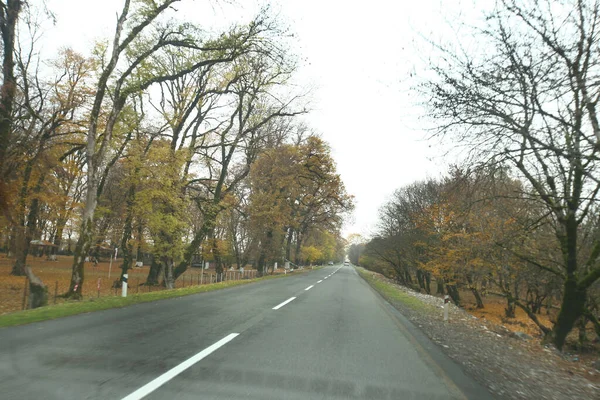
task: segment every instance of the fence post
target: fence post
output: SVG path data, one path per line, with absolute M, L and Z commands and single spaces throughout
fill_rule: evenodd
M 443 319 L 446 323 L 448 320 L 448 313 L 450 298 L 447 294 L 444 298 L 444 304 L 443 308 L 444 308 L 443 315 Z
M 139 278 L 137 278 L 136 280 L 136 284 L 137 290 L 136 288 L 136 293 L 139 293 Z
M 23 298 L 22 310 L 24 310 L 26 309 L 26 305 L 27 293 L 29 279 L 26 275 L 25 284 Z
M 57 298 L 58 285 L 58 281 L 55 282 L 54 300 L 54 304 L 56 304 Z
M 97 296 L 99 299 L 100 295 L 101 283 L 101 278 L 98 278 L 97 287 Z

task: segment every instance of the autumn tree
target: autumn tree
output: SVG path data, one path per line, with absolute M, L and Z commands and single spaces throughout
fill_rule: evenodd
M 17 99 L 18 108 L 15 110 L 16 120 L 13 124 L 13 137 L 15 141 L 10 150 L 15 161 L 16 153 L 20 154 L 21 168 L 15 169 L 12 182 L 19 185 L 13 208 L 14 223 L 13 227 L 15 260 L 12 271 L 13 275 L 23 275 L 27 272 L 25 265 L 31 240 L 40 234 L 40 213 L 45 203 L 52 203 L 53 172 L 72 154 L 72 143 L 77 141 L 77 118 L 86 101 L 86 90 L 85 81 L 90 69 L 89 63 L 81 56 L 69 50 L 64 50 L 54 64 L 55 78 L 44 81 L 34 75 L 38 70 L 33 70 L 36 60 L 34 50 L 24 51 L 16 51 L 17 66 L 19 73 L 19 95 Z
M 189 180 L 187 187 L 191 196 L 204 216 L 202 226 L 194 234 L 193 239 L 187 247 L 184 258 L 175 271 L 175 277 L 184 272 L 190 263 L 193 256 L 205 239 L 215 239 L 214 232 L 219 214 L 227 208 L 227 204 L 223 202 L 249 174 L 250 170 L 258 155 L 265 146 L 265 141 L 273 136 L 272 124 L 277 120 L 290 118 L 307 112 L 304 108 L 297 109 L 301 95 L 294 93 L 290 95 L 282 95 L 279 91 L 286 86 L 296 65 L 286 52 L 271 35 L 280 31 L 275 23 L 265 18 L 261 23 L 256 25 L 256 40 L 258 44 L 256 50 L 236 60 L 224 74 L 232 81 L 227 81 L 230 103 L 229 112 L 224 121 L 215 131 L 211 140 L 200 146 L 196 154 L 205 161 L 201 176 Z M 213 251 L 218 259 L 218 248 L 214 247 Z M 217 261 L 217 268 L 220 272 L 221 263 Z
M 319 137 L 309 136 L 301 145 L 286 145 L 264 151 L 259 157 L 252 170 L 250 178 L 252 193 L 250 199 L 251 223 L 256 231 L 264 235 L 261 241 L 261 253 L 258 264 L 263 267 L 267 259 L 279 254 L 278 259 L 290 260 L 293 249 L 295 265 L 303 261 L 302 246 L 312 233 L 323 232 L 338 233 L 344 216 L 353 206 L 352 198 L 346 192 L 342 181 L 337 173 L 327 145 Z
M 138 187 L 135 202 L 136 212 L 143 214 L 152 242 L 152 250 L 155 262 L 159 264 L 159 276 L 163 276 L 164 285 L 168 288 L 174 288 L 173 264 L 181 260 L 184 244 L 182 239 L 187 220 L 184 215 L 186 208 L 185 199 L 177 195 L 182 190 L 179 178 L 185 158 L 183 152 L 171 152 L 170 143 L 162 141 L 154 144 L 143 161 L 144 165 L 138 172 L 137 176 L 142 184 Z
M 597 174 L 597 159 L 600 130 L 596 107 L 600 91 L 596 84 L 600 62 L 597 51 L 600 7 L 599 2 L 578 0 L 557 3 L 548 1 L 522 3 L 510 0 L 502 0 L 485 19 L 485 26 L 474 31 L 473 37 L 485 47 L 485 52 L 466 51 L 442 46 L 443 60 L 431 67 L 436 77 L 423 86 L 431 99 L 430 113 L 440 124 L 440 134 L 452 135 L 477 150 L 479 155 L 497 163 L 505 163 L 515 170 L 526 183 L 524 195 L 533 194 L 552 217 L 551 222 L 556 240 L 553 245 L 560 251 L 562 258 L 558 264 L 548 264 L 534 260 L 539 268 L 555 275 L 563 281 L 561 306 L 555 325 L 546 335 L 560 350 L 577 320 L 589 312 L 586 303 L 588 289 L 600 278 L 598 259 L 600 244 L 598 239 L 590 241 L 592 251 L 584 256 L 580 249 L 580 229 L 589 219 L 596 203 L 600 184 Z
M 86 159 L 87 183 L 80 231 L 73 262 L 71 282 L 68 296 L 80 298 L 84 276 L 84 260 L 93 242 L 94 213 L 104 181 L 110 167 L 118 158 L 119 154 L 112 153 L 115 128 L 122 119 L 122 112 L 133 97 L 162 82 L 171 81 L 207 66 L 231 62 L 261 45 L 259 33 L 263 31 L 260 19 L 243 26 L 236 26 L 216 39 L 202 37 L 192 24 L 160 21 L 179 0 L 165 0 L 158 2 L 143 0 L 134 1 L 125 0 L 122 10 L 117 19 L 115 33 L 111 42 L 99 44 L 95 50 L 98 69 L 95 95 L 89 116 L 89 123 L 86 135 Z M 188 62 L 181 64 L 177 71 L 166 70 L 162 61 L 164 54 L 179 48 L 189 49 Z M 123 151 L 125 146 L 118 146 L 118 151 Z

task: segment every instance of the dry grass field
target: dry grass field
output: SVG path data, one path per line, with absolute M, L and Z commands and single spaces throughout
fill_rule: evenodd
M 57 256 L 57 261 L 50 261 L 43 257 L 35 257 L 29 256 L 28 263 L 34 273 L 48 286 L 49 304 L 64 302 L 60 295 L 65 293 L 69 287 L 71 267 L 73 259 L 71 256 Z M 120 290 L 112 288 L 114 281 L 120 277 L 119 259 L 111 264 L 107 261 L 101 262 L 95 267 L 92 262 L 85 262 L 85 277 L 83 291 L 85 298 L 100 297 L 120 295 Z M 26 278 L 9 275 L 14 260 L 0 253 L 0 314 L 22 310 Z M 189 268 L 175 283 L 176 288 L 186 287 L 193 285 L 205 284 L 216 281 L 216 273 L 213 269 L 206 270 L 201 274 L 201 269 Z M 133 293 L 162 290 L 162 287 L 154 287 L 141 285 L 146 279 L 149 270 L 148 266 L 137 268 L 129 269 L 129 293 Z M 243 276 L 238 271 L 227 271 L 226 279 L 235 280 L 243 278 L 255 277 L 255 270 L 246 270 Z

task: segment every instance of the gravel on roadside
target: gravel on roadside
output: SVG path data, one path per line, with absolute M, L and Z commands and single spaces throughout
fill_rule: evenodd
M 443 321 L 443 299 L 433 296 L 416 292 L 395 283 L 379 274 L 364 270 L 370 278 L 385 282 L 431 306 L 417 310 L 397 300 L 386 298 L 389 302 L 418 327 L 451 358 L 462 366 L 466 372 L 488 388 L 493 395 L 499 399 L 547 399 L 551 400 L 576 399 L 600 399 L 600 371 L 566 356 L 551 347 L 541 345 L 538 339 L 519 336 L 502 326 L 477 318 L 460 308 L 450 303 L 448 323 Z

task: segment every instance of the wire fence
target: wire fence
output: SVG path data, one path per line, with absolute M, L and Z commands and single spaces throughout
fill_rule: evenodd
M 69 290 L 72 258 L 65 256 L 59 257 L 56 261 L 52 261 L 35 257 L 28 261 L 34 274 L 41 278 L 48 289 L 48 304 L 56 304 L 66 301 L 63 295 Z M 117 262 L 101 262 L 95 265 L 91 262 L 85 264 L 84 269 L 85 277 L 82 290 L 85 299 L 113 296 L 122 296 L 121 287 L 116 287 L 115 283 L 119 280 L 121 271 L 118 267 Z M 27 277 L 10 275 L 13 259 L 0 256 L 0 314 L 26 309 L 28 304 L 29 288 Z M 184 274 L 180 275 L 174 283 L 174 288 L 181 288 L 211 284 L 223 281 L 250 279 L 255 278 L 257 271 L 253 269 L 237 270 L 226 270 L 219 274 L 213 269 L 189 268 Z M 165 285 L 145 285 L 149 270 L 147 266 L 128 269 L 128 295 L 166 290 Z

